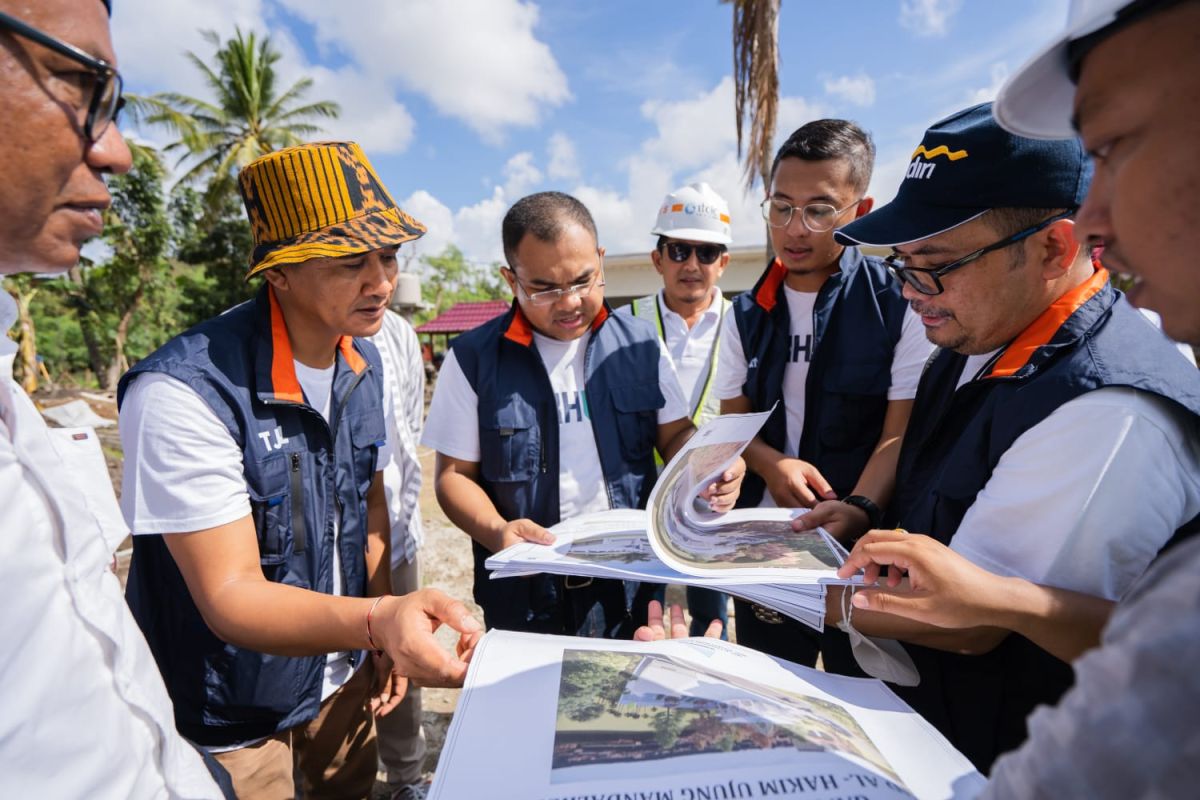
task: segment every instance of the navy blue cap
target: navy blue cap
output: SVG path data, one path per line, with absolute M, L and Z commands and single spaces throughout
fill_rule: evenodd
M 1002 128 L 994 119 L 990 102 L 958 112 L 932 125 L 913 154 L 895 200 L 835 231 L 839 243 L 892 246 L 926 239 L 963 224 L 993 208 L 1077 208 L 1087 193 L 1092 173 L 1091 164 L 1078 140 L 1034 140 L 1015 135 Z
M 105 5 L 109 15 L 110 17 L 111 15 L 112 8 L 111 4 L 111 0 L 101 0 Z

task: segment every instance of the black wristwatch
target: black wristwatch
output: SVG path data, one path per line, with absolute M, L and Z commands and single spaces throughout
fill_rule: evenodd
M 868 515 L 869 527 L 873 529 L 878 528 L 882 522 L 882 511 L 871 499 L 860 495 L 852 495 L 842 498 L 841 502 L 862 510 Z

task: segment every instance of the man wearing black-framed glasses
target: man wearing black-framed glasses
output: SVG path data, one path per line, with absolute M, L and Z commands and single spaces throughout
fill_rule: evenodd
M 48 429 L 31 401 L 11 378 L 15 344 L 0 333 L 0 542 L 0 641 L 0 682 L 4 687 L 7 708 L 0 721 L 0 797 L 154 797 L 213 798 L 222 796 L 199 756 L 176 731 L 172 706 L 150 651 L 124 601 L 120 583 L 110 569 L 114 552 L 127 536 L 95 433 L 90 429 Z M 128 171 L 131 154 L 111 120 L 120 94 L 105 2 L 98 0 L 0 0 L 0 265 L 0 275 L 63 272 L 78 263 L 81 244 L 101 233 L 103 212 L 111 203 L 104 177 Z M 7 291 L 0 290 L 0 330 L 6 330 L 16 317 L 15 304 Z
M 928 534 L 984 569 L 1110 601 L 1118 599 L 1162 549 L 1200 514 L 1200 447 L 1195 420 L 1200 408 L 1200 375 L 1169 341 L 1113 288 L 1106 271 L 1076 239 L 1072 217 L 1088 190 L 1092 170 L 1078 140 L 1037 141 L 1010 134 L 994 121 L 990 103 L 959 111 L 932 126 L 920 143 L 894 202 L 838 230 L 842 241 L 888 246 L 895 252 L 888 263 L 938 351 L 922 376 L 896 474 L 896 490 L 885 524 Z M 921 682 L 894 688 L 985 773 L 996 757 L 1025 739 L 1025 718 L 1037 704 L 1055 702 L 1074 680 L 1068 664 L 1007 627 L 946 629 L 860 608 L 850 620 L 862 635 L 900 640 Z M 832 591 L 827 621 L 841 622 L 841 591 Z

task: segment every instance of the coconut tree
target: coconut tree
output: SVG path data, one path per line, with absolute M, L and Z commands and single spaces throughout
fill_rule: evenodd
M 748 191 L 758 177 L 767 184 L 773 152 L 773 141 L 779 93 L 778 60 L 778 23 L 780 0 L 722 0 L 733 5 L 733 51 L 735 94 L 735 112 L 739 158 L 744 157 L 744 174 Z
M 207 60 L 190 51 L 186 55 L 203 77 L 212 95 L 210 100 L 173 92 L 131 98 L 130 108 L 135 117 L 147 123 L 164 126 L 179 137 L 165 151 L 181 154 L 179 166 L 187 168 L 181 180 L 187 183 L 205 183 L 207 204 L 217 210 L 232 191 L 238 169 L 256 158 L 277 149 L 306 141 L 322 129 L 313 122 L 319 118 L 336 118 L 341 110 L 333 101 L 301 102 L 314 83 L 311 78 L 302 78 L 283 91 L 275 68 L 282 55 L 272 45 L 269 36 L 259 37 L 236 28 L 234 37 L 223 42 L 214 31 L 203 31 L 204 38 L 216 48 L 214 57 Z

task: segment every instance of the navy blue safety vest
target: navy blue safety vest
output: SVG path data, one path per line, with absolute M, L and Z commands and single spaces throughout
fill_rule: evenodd
M 527 518 L 545 527 L 560 522 L 558 409 L 550 381 L 535 345 L 532 328 L 515 302 L 508 313 L 457 338 L 452 345 L 455 358 L 478 397 L 478 421 L 481 457 L 478 481 L 504 520 Z M 585 351 L 585 397 L 611 508 L 644 508 L 656 475 L 653 454 L 657 431 L 657 412 L 666 402 L 659 385 L 659 341 L 652 325 L 629 315 L 613 314 L 606 304 L 595 320 Z M 545 575 L 492 581 L 483 565 L 490 552 L 475 542 L 474 597 L 483 610 L 488 628 L 619 637 L 630 634 L 629 608 L 636 585 L 610 580 L 563 579 Z
M 1103 387 L 1129 387 L 1166 397 L 1194 415 L 1200 415 L 1200 372 L 1109 283 L 1107 273 L 1100 268 L 1088 282 L 1067 293 L 1012 342 L 985 374 L 954 390 L 967 357 L 947 350 L 939 352 L 923 375 L 901 454 L 889 524 L 928 534 L 947 545 L 999 461 L 1016 439 L 1070 400 Z M 891 687 L 936 727 L 982 771 L 988 771 L 997 756 L 1020 745 L 1027 736 L 1025 720 L 1037 704 L 1054 704 L 1074 681 L 1071 667 L 1012 632 L 991 652 L 973 657 L 906 644 L 922 677 L 918 687 Z M 1193 530 L 1194 520 L 1180 531 Z
M 366 496 L 375 474 L 378 450 L 386 438 L 382 408 L 382 373 L 377 350 L 369 342 L 343 337 L 338 350 L 332 393 L 332 427 L 306 402 L 296 376 L 284 319 L 272 292 L 265 285 L 257 297 L 172 339 L 124 375 L 118 387 L 118 403 L 136 376 L 151 372 L 163 373 L 190 385 L 223 423 L 243 453 L 243 468 L 265 576 L 271 581 L 332 594 L 334 522 L 340 516 L 339 549 L 344 595 L 365 596 Z M 325 656 L 293 657 L 266 655 L 225 643 L 209 631 L 160 535 L 133 536 L 133 552 L 126 599 L 152 650 L 172 700 L 179 732 L 201 745 L 220 746 L 263 737 L 310 720 L 318 714 Z M 363 653 L 355 652 L 351 658 L 357 666 Z
M 839 271 L 830 276 L 819 290 L 814 308 L 812 355 L 807 376 L 803 432 L 798 447 L 798 457 L 816 465 L 840 497 L 851 493 L 879 440 L 886 415 L 894 350 L 900 339 L 907 302 L 901 296 L 901 290 L 878 258 L 865 256 L 855 247 L 846 247 L 840 259 Z M 759 433 L 764 442 L 782 452 L 786 451 L 787 427 L 783 383 L 791 327 L 784 287 L 787 269 L 777 259 L 770 264 L 753 289 L 736 297 L 732 306 L 748 368 L 743 391 L 754 411 L 764 411 L 781 401 Z M 756 507 L 764 496 L 765 484 L 756 474 L 746 473 L 737 507 Z

